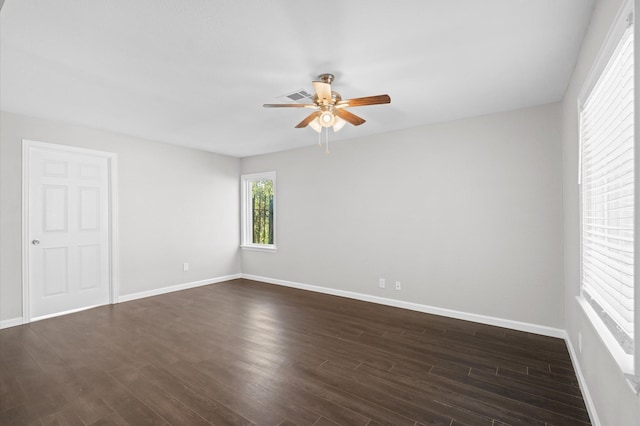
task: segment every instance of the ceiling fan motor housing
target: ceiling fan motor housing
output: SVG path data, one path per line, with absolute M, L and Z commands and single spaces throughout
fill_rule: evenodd
M 319 80 L 325 83 L 331 84 L 334 81 L 335 77 L 333 74 L 329 73 L 323 73 L 318 76 Z

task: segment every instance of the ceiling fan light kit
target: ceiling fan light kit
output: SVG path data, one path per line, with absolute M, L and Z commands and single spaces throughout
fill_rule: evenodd
M 308 126 L 320 134 L 323 128 L 327 128 L 327 133 L 326 137 L 328 150 L 328 128 L 332 127 L 335 132 L 341 130 L 347 122 L 355 126 L 363 124 L 365 120 L 347 110 L 345 108 L 390 103 L 390 99 L 389 95 L 380 95 L 343 100 L 341 95 L 337 92 L 331 90 L 331 84 L 335 79 L 335 75 L 328 73 L 318 75 L 319 81 L 312 81 L 315 93 L 312 98 L 313 104 L 264 104 L 263 107 L 268 108 L 278 107 L 295 108 L 309 108 L 315 110 L 311 114 L 295 126 L 297 128 L 303 128 Z
M 327 110 L 326 110 L 321 113 L 319 117 L 321 125 L 324 127 L 330 127 L 334 125 L 335 121 L 335 117 L 331 111 Z

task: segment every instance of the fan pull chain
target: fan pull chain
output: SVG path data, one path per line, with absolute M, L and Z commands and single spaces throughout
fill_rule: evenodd
M 326 154 L 328 154 L 330 153 L 329 148 L 329 129 L 327 126 L 326 130 L 325 134 L 326 134 L 325 146 L 325 150 Z
M 321 145 L 321 139 L 322 129 L 321 127 L 320 132 L 318 132 L 318 146 L 320 149 Z

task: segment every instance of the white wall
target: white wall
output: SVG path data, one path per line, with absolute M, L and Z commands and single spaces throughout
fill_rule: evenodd
M 394 299 L 469 313 L 563 329 L 561 118 L 560 103 L 395 132 L 353 141 L 332 143 L 330 155 L 315 147 L 242 159 L 242 172 L 247 173 L 273 170 L 277 171 L 277 253 L 246 251 L 242 253 L 243 273 L 264 277 Z M 378 288 L 378 277 L 387 278 L 387 289 Z M 401 281 L 403 289 L 399 293 L 392 288 L 395 280 Z M 301 131 L 301 137 L 314 138 L 314 131 Z
M 599 0 L 593 13 L 588 31 L 584 40 L 579 58 L 563 102 L 563 181 L 564 203 L 564 279 L 565 327 L 599 419 L 602 425 L 640 425 L 640 398 L 636 397 L 626 383 L 620 370 L 577 303 L 576 297 L 579 293 L 579 275 L 580 271 L 579 258 L 579 207 L 577 178 L 578 174 L 578 122 L 577 103 L 578 95 L 623 1 L 619 0 Z M 578 348 L 578 333 L 582 334 L 582 353 Z M 639 27 L 636 23 L 636 35 Z M 636 59 L 639 51 L 636 47 Z
M 240 159 L 143 140 L 127 136 L 2 112 L 0 119 L 0 321 L 11 320 L 22 316 L 21 265 L 21 139 L 28 139 L 113 152 L 118 155 L 119 183 L 120 264 L 121 268 L 120 296 L 125 296 L 159 289 L 165 287 L 240 273 L 239 236 L 239 187 Z M 190 271 L 183 272 L 183 262 L 190 263 Z

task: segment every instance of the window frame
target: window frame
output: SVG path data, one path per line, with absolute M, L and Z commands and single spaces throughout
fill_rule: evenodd
M 580 231 L 580 293 L 576 298 L 579 305 L 586 315 L 601 340 L 625 375 L 629 383 L 636 393 L 640 391 L 640 280 L 638 268 L 640 264 L 640 238 L 637 238 L 636 230 L 640 229 L 640 216 L 637 209 L 640 204 L 640 172 L 640 154 L 637 141 L 638 109 L 638 73 L 634 71 L 634 204 L 634 258 L 633 282 L 634 286 L 634 339 L 633 343 L 634 353 L 630 354 L 625 353 L 616 338 L 590 303 L 582 294 L 583 282 L 583 211 L 582 184 L 581 180 L 583 148 L 582 143 L 582 109 L 604 71 L 629 25 L 633 25 L 634 49 L 634 61 L 639 55 L 634 45 L 639 31 L 635 21 L 634 0 L 625 0 L 621 6 L 609 32 L 578 97 L 579 137 L 580 137 L 578 154 L 579 158 L 578 168 Z
M 244 249 L 252 250 L 273 252 L 277 251 L 277 188 L 276 171 L 270 171 L 268 172 L 261 172 L 241 175 L 241 240 L 240 247 Z M 251 198 L 251 183 L 264 180 L 273 180 L 273 244 L 260 244 L 252 242 L 253 230 L 253 216 Z

